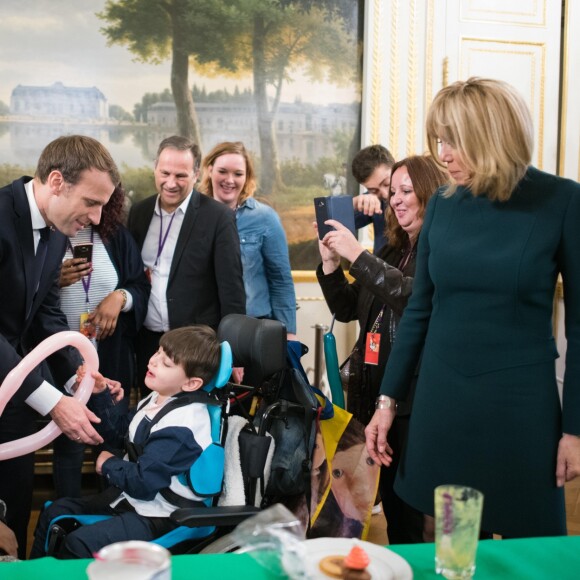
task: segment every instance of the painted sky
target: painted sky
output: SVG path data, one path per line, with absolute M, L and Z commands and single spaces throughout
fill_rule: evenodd
M 145 92 L 160 92 L 169 87 L 170 62 L 152 65 L 134 61 L 130 52 L 124 47 L 116 45 L 108 47 L 104 35 L 98 30 L 105 24 L 94 15 L 103 9 L 105 0 L 0 0 L 0 100 L 9 105 L 11 90 L 18 84 L 44 86 L 59 81 L 68 86 L 87 87 L 96 86 L 104 93 L 110 104 L 120 105 L 130 112 Z M 358 99 L 354 90 L 313 83 L 297 77 L 295 82 L 284 87 L 282 101 L 291 102 L 299 95 L 306 102 L 351 102 Z M 251 78 L 245 82 L 199 77 L 191 70 L 190 83 L 205 86 L 208 91 L 226 87 L 232 91 L 236 84 L 241 88 L 251 85 Z

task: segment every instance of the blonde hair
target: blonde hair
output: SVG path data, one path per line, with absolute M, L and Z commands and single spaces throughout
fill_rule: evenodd
M 413 156 L 402 159 L 394 164 L 391 171 L 391 179 L 397 170 L 403 167 L 407 169 L 414 191 L 419 203 L 418 217 L 423 218 L 428 201 L 438 188 L 451 182 L 448 174 L 430 155 Z M 409 236 L 399 223 L 389 203 L 386 212 L 386 228 L 385 233 L 390 245 L 395 247 L 404 248 L 408 244 Z
M 469 175 L 465 184 L 474 195 L 485 195 L 492 200 L 505 201 L 509 199 L 518 182 L 522 179 L 531 160 L 533 148 L 533 125 L 530 112 L 522 97 L 510 84 L 497 80 L 472 77 L 465 81 L 458 81 L 442 89 L 435 97 L 428 112 L 426 126 L 428 145 L 431 153 L 437 160 L 439 140 L 447 142 L 459 155 Z M 454 184 L 446 191 L 445 196 L 452 196 L 458 187 Z
M 223 142 L 216 145 L 204 158 L 202 162 L 202 178 L 198 189 L 203 193 L 213 198 L 214 195 L 210 172 L 210 169 L 218 158 L 227 154 L 239 154 L 244 158 L 246 167 L 246 182 L 237 202 L 240 206 L 247 198 L 252 197 L 257 187 L 256 175 L 251 158 L 243 143 L 239 142 Z

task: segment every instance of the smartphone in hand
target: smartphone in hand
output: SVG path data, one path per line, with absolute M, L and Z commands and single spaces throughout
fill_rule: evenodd
M 73 258 L 84 258 L 87 263 L 92 262 L 93 243 L 86 243 L 82 244 L 78 244 L 73 247 Z
M 319 197 L 314 199 L 314 205 L 318 231 L 319 239 L 322 240 L 326 234 L 334 228 L 324 223 L 326 220 L 331 219 L 338 221 L 356 235 L 354 220 L 354 211 L 352 201 L 352 197 L 348 195 L 333 196 Z

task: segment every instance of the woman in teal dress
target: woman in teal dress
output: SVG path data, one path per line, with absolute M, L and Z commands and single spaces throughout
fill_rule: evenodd
M 559 535 L 566 533 L 563 484 L 580 474 L 580 184 L 544 173 L 530 165 L 533 143 L 532 117 L 521 96 L 505 82 L 475 78 L 443 88 L 434 99 L 426 119 L 429 148 L 447 168 L 456 183 L 434 195 L 427 208 L 418 250 L 414 288 L 385 371 L 376 410 L 365 432 L 371 457 L 388 466 L 392 460 L 387 434 L 395 415 L 394 402 L 403 398 L 421 353 L 422 357 L 406 454 L 400 462 L 394 490 L 407 502 L 424 513 L 433 514 L 433 490 L 437 485 L 449 483 L 473 486 L 485 494 L 482 529 L 510 537 Z M 556 348 L 552 330 L 553 299 L 559 273 L 563 277 L 567 347 L 562 406 L 559 398 L 555 370 Z

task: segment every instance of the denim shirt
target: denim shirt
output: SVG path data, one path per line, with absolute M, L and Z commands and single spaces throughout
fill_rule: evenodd
M 295 290 L 291 272 L 286 235 L 277 213 L 270 207 L 249 197 L 236 211 L 236 218 L 241 247 L 241 253 L 243 269 L 243 278 L 246 295 L 246 311 L 249 316 L 270 318 L 284 322 L 289 333 L 296 333 L 296 303 Z

